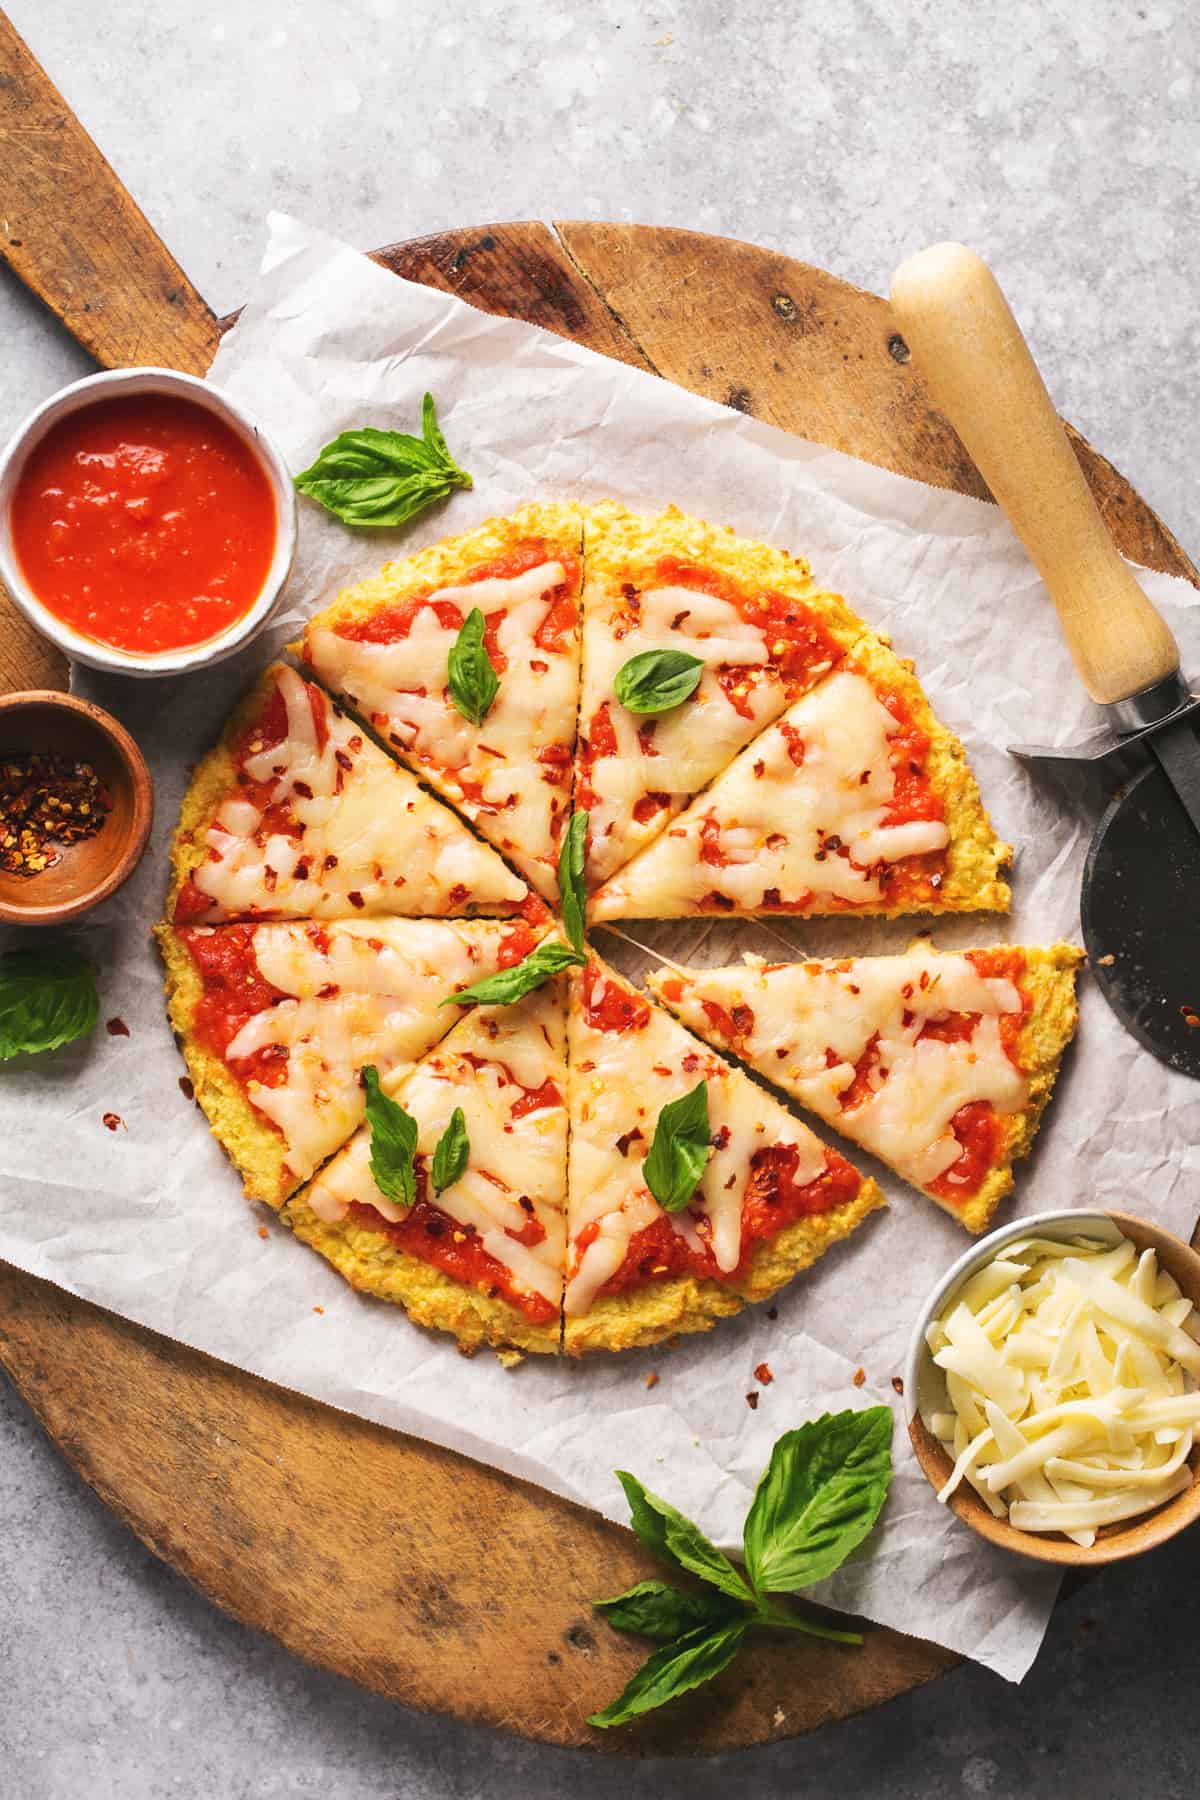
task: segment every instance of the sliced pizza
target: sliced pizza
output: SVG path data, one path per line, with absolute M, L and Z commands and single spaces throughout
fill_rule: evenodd
M 453 1027 L 454 1011 L 440 1005 L 447 993 L 523 960 L 541 933 L 524 922 L 378 920 L 283 922 L 155 929 L 166 967 L 170 1019 L 181 1046 L 195 1097 L 243 1179 L 246 1196 L 276 1206 L 349 1138 L 365 1116 L 359 1069 L 373 1063 L 387 1092 Z
M 834 671 L 753 741 L 660 837 L 595 893 L 590 908 L 594 920 L 715 914 L 729 915 L 862 913 L 892 916 L 909 912 L 1007 911 L 1011 893 L 1003 876 L 1012 852 L 992 830 L 961 743 L 937 721 L 910 669 L 878 640 L 862 638 Z
M 1075 973 L 1083 952 L 1069 945 L 940 953 L 920 939 L 904 955 L 771 964 L 754 957 L 727 969 L 657 972 L 648 980 L 652 990 L 692 1031 L 739 1058 L 939 1203 L 971 1231 L 982 1231 L 1013 1184 L 1012 1162 L 1029 1151 L 1077 1020 Z
M 486 1343 L 499 1350 L 558 1352 L 565 1229 L 567 1116 L 562 976 L 508 1006 L 479 1007 L 466 1016 L 395 1091 L 394 1097 L 416 1123 L 412 1205 L 384 1197 L 372 1174 L 372 1127 L 366 1124 L 309 1186 L 287 1202 L 281 1215 L 297 1236 L 320 1252 L 356 1289 L 402 1305 L 419 1324 L 453 1333 L 464 1350 Z M 449 1130 L 458 1148 L 457 1157 L 434 1155 Z M 454 1129 L 460 1108 L 462 1131 Z
M 555 864 L 569 801 L 577 707 L 582 530 L 578 507 L 536 504 L 386 567 L 379 575 L 344 592 L 309 623 L 296 649 L 324 684 L 335 690 L 416 773 L 457 808 L 551 901 L 556 897 Z
M 178 925 L 242 919 L 354 917 L 355 913 L 437 916 L 545 911 L 520 878 L 331 703 L 322 690 L 279 662 L 269 667 L 229 721 L 219 744 L 198 764 L 184 800 L 173 846 L 168 916 Z
M 804 561 L 672 509 L 656 517 L 641 517 L 609 504 L 590 509 L 586 532 L 582 687 L 576 806 L 590 811 L 588 882 L 601 883 L 651 841 L 740 749 L 837 664 L 865 628 L 838 596 L 818 590 Z
M 570 1140 L 567 1271 L 564 1301 L 564 1345 L 569 1353 L 652 1344 L 677 1332 L 709 1329 L 717 1319 L 770 1296 L 884 1203 L 881 1191 L 745 1075 L 708 1050 L 658 1007 L 595 958 L 571 977 L 573 992 L 568 1024 Z M 703 1088 L 698 1183 L 677 1210 L 664 1210 L 649 1189 L 646 1163 L 659 1133 L 671 1135 L 669 1106 Z

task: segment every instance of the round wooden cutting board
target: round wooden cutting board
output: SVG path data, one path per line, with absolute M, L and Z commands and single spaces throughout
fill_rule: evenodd
M 0 1265 L 0 1360 L 70 1462 L 141 1539 L 230 1613 L 275 1635 L 298 1654 L 399 1700 L 550 1742 L 638 1753 L 698 1754 L 790 1736 L 899 1695 L 954 1665 L 950 1653 L 872 1626 L 860 1652 L 804 1641 L 755 1641 L 725 1677 L 631 1729 L 607 1735 L 590 1730 L 584 1716 L 616 1695 L 645 1652 L 598 1621 L 589 1602 L 657 1571 L 629 1534 L 545 1493 L 453 1455 L 346 1416 L 214 1362 Z M 441 234 L 378 252 L 381 264 L 494 312 L 525 318 L 779 426 L 933 484 L 985 496 L 981 480 L 946 422 L 931 409 L 883 301 L 803 264 L 747 245 L 680 231 L 611 224 L 503 225 Z M 175 274 L 141 270 L 137 359 L 203 369 L 221 327 Z M 1197 581 L 1197 574 L 1169 532 L 1106 461 L 1076 438 L 1080 458 L 1121 550 L 1141 562 Z M 63 667 L 7 610 L 0 614 L 0 686 L 62 684 Z M 70 327 L 104 358 L 118 362 L 123 300 L 107 293 L 110 330 L 97 333 L 92 307 L 101 301 L 85 280 Z

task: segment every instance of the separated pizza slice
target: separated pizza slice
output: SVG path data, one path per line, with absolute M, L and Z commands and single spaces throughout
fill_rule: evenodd
M 317 921 L 156 928 L 166 968 L 170 1018 L 184 1055 L 195 1096 L 243 1179 L 246 1196 L 277 1207 L 360 1125 L 366 1107 L 359 1069 L 375 1064 L 387 1092 L 453 1027 L 454 1011 L 441 1005 L 446 994 L 523 960 L 542 934 L 524 922 L 379 920 Z
M 728 915 L 861 913 L 886 915 L 1007 910 L 1011 893 L 1003 876 L 1012 851 L 995 836 L 960 742 L 937 721 L 910 669 L 878 640 L 867 636 L 823 681 L 755 739 L 659 838 L 594 894 L 590 914 L 596 920 L 712 914 Z
M 920 939 L 904 955 L 773 964 L 749 957 L 738 967 L 654 973 L 651 990 L 702 1038 L 737 1056 L 851 1140 L 873 1153 L 974 1232 L 983 1230 L 1013 1183 L 1012 1162 L 1029 1151 L 1076 1023 L 1075 973 L 1083 952 L 1069 945 L 940 953 Z
M 738 750 L 834 667 L 865 629 L 839 596 L 818 590 L 803 559 L 744 539 L 673 509 L 655 517 L 639 517 L 615 505 L 600 505 L 587 514 L 582 690 L 575 804 L 590 811 L 588 882 L 602 882 L 653 840 Z
M 670 1017 L 595 958 L 571 977 L 574 989 L 569 1017 L 569 1097 L 571 1126 L 564 1346 L 571 1353 L 652 1344 L 677 1332 L 709 1329 L 717 1319 L 774 1293 L 884 1203 L 881 1191 L 740 1071 L 706 1049 Z M 678 1209 L 666 1211 L 651 1192 L 649 1180 Z M 666 1192 L 663 1176 L 680 1178 L 676 1192 Z
M 464 1350 L 486 1343 L 498 1349 L 558 1353 L 565 1236 L 567 1115 L 562 976 L 508 1006 L 479 1007 L 467 1015 L 393 1094 L 416 1125 L 412 1205 L 385 1197 L 372 1175 L 373 1127 L 368 1122 L 307 1188 L 287 1201 L 281 1216 L 299 1237 L 322 1254 L 356 1289 L 402 1305 L 418 1324 L 453 1333 Z
M 577 708 L 582 530 L 580 509 L 568 504 L 534 505 L 384 568 L 379 575 L 345 592 L 309 623 L 297 651 L 323 682 L 343 697 L 401 759 L 472 821 L 548 900 L 556 899 L 555 865 L 569 800 Z
M 323 691 L 285 664 L 271 665 L 228 722 L 220 742 L 197 766 L 183 804 L 173 845 L 168 917 L 178 925 L 239 919 L 353 917 L 355 913 L 424 916 L 514 913 L 526 905 L 531 917 L 546 910 L 517 875 L 333 705 Z

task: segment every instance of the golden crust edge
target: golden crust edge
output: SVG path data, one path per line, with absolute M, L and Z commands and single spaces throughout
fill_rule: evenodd
M 242 1180 L 245 1197 L 278 1208 L 298 1183 L 286 1167 L 286 1145 L 282 1136 L 250 1103 L 241 1087 L 221 1059 L 193 1040 L 194 1014 L 203 990 L 198 970 L 175 928 L 162 922 L 152 929 L 164 965 L 168 1015 L 197 1100 L 211 1131 Z
M 689 1275 L 633 1289 L 637 1310 L 630 1307 L 630 1296 L 618 1295 L 598 1299 L 584 1318 L 564 1320 L 563 1348 L 572 1357 L 599 1351 L 618 1351 L 652 1346 L 680 1334 L 708 1331 L 721 1319 L 772 1297 L 837 1243 L 845 1241 L 869 1214 L 886 1206 L 885 1197 L 875 1181 L 864 1177 L 854 1198 L 829 1212 L 801 1217 L 774 1237 L 755 1244 L 746 1278 L 736 1284 L 698 1279 Z
M 356 1291 L 403 1308 L 414 1324 L 452 1334 L 461 1350 L 469 1352 L 487 1346 L 501 1353 L 517 1351 L 557 1355 L 560 1343 L 560 1319 L 538 1326 L 508 1301 L 484 1295 L 395 1246 L 386 1236 L 348 1219 L 332 1225 L 316 1217 L 302 1189 L 284 1203 L 279 1216 L 299 1240 L 322 1256 Z

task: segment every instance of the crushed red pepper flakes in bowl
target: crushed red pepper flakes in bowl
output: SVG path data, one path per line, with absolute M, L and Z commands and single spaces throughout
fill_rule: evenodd
M 64 847 L 95 835 L 101 829 L 112 806 L 111 798 L 90 763 L 50 752 L 30 752 L 0 756 L 0 871 L 32 877 L 61 861 L 58 845 Z

